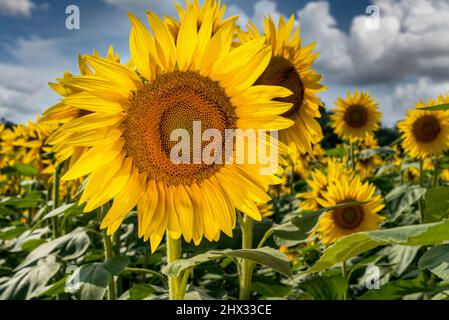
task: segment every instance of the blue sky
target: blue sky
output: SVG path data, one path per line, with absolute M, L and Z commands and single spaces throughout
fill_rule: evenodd
M 315 41 L 321 54 L 314 67 L 324 76 L 324 83 L 330 88 L 319 97 L 331 108 L 336 98 L 356 88 L 372 92 L 385 116 L 383 121 L 387 126 L 395 123 L 416 100 L 430 98 L 449 91 L 449 3 L 445 0 L 289 0 L 224 0 L 228 8 L 227 15 L 240 14 L 242 23 L 248 18 L 261 25 L 263 16 L 268 14 L 274 17 L 295 15 L 299 22 L 304 43 Z M 126 15 L 126 11 L 132 11 L 143 18 L 146 9 L 152 10 L 161 15 L 177 15 L 171 0 L 69 0 L 0 0 L 0 86 L 0 116 L 17 122 L 35 118 L 35 115 L 58 101 L 58 97 L 49 89 L 47 83 L 67 70 L 75 73 L 77 53 L 90 53 L 95 48 L 104 53 L 109 44 L 113 44 L 124 61 L 129 57 L 128 48 L 129 23 Z M 81 30 L 66 30 L 65 25 L 65 8 L 71 4 L 78 5 L 81 13 Z M 379 28 L 373 30 L 367 27 L 369 18 L 365 11 L 366 7 L 375 4 L 380 10 Z

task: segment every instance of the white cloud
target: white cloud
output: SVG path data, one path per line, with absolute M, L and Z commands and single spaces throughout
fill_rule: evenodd
M 19 16 L 24 16 L 28 17 L 31 15 L 31 11 L 35 8 L 35 4 L 29 0 L 0 0 L 0 15 Z

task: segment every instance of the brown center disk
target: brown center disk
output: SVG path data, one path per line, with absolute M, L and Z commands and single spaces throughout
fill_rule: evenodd
M 194 121 L 201 121 L 201 133 L 208 129 L 218 129 L 221 134 L 223 151 L 225 140 L 225 129 L 234 128 L 237 120 L 232 104 L 218 83 L 195 72 L 190 71 L 186 72 L 175 71 L 170 73 L 160 75 L 151 83 L 146 85 L 134 94 L 124 126 L 125 148 L 128 156 L 132 158 L 140 173 L 145 173 L 149 179 L 156 179 L 161 180 L 170 185 L 189 184 L 200 182 L 215 173 L 222 164 L 218 163 L 207 164 L 202 161 L 198 164 L 194 163 L 193 133 Z M 170 136 L 174 129 L 184 129 L 189 133 L 190 141 L 190 163 L 175 164 L 170 158 L 171 149 L 181 140 L 171 141 Z M 201 150 L 211 141 L 201 142 Z
M 334 221 L 337 226 L 344 229 L 353 229 L 357 227 L 361 224 L 363 220 L 364 214 L 363 208 L 360 206 L 350 206 L 333 210 L 332 215 Z
M 283 117 L 293 118 L 299 111 L 304 99 L 304 86 L 298 73 L 294 65 L 283 57 L 279 56 L 272 57 L 268 66 L 255 83 L 257 85 L 273 85 L 285 87 L 294 93 L 292 95 L 284 98 L 279 98 L 273 99 L 276 101 L 292 103 L 293 105 L 291 109 L 282 115 Z
M 436 139 L 441 130 L 439 122 L 436 118 L 431 115 L 426 115 L 418 119 L 413 125 L 413 134 L 418 141 L 426 143 L 430 142 Z
M 345 122 L 351 127 L 355 128 L 359 128 L 364 126 L 367 123 L 368 119 L 368 114 L 366 108 L 362 106 L 358 105 L 350 105 L 345 112 L 344 117 Z

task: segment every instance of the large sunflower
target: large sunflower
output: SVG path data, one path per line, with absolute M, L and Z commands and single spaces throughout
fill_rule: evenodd
M 422 159 L 428 156 L 432 156 L 441 154 L 449 148 L 449 111 L 437 110 L 424 110 L 414 109 L 408 111 L 406 119 L 397 125 L 402 134 L 402 146 L 407 153 L 412 157 Z M 433 100 L 429 100 L 427 104 L 420 102 L 416 104 L 416 108 L 423 108 L 449 102 L 449 96 L 441 96 L 437 99 Z
M 316 118 L 320 117 L 319 107 L 321 103 L 315 94 L 326 89 L 320 82 L 322 77 L 310 68 L 319 53 L 312 53 L 315 43 L 302 47 L 302 41 L 300 37 L 299 26 L 292 35 L 294 23 L 293 15 L 286 23 L 281 16 L 277 30 L 271 17 L 267 17 L 264 22 L 264 33 L 266 37 L 266 42 L 272 50 L 272 57 L 268 66 L 255 83 L 261 85 L 279 85 L 288 89 L 294 94 L 277 100 L 294 104 L 291 109 L 282 114 L 295 122 L 293 126 L 279 133 L 280 140 L 286 144 L 295 143 L 301 153 L 312 152 L 312 145 L 318 143 L 322 138 L 322 130 Z M 247 32 L 239 32 L 240 43 L 247 43 L 261 34 L 255 25 L 250 20 Z
M 341 138 L 353 142 L 360 141 L 366 138 L 367 135 L 372 135 L 379 126 L 381 117 L 381 113 L 378 111 L 377 104 L 374 99 L 370 96 L 368 92 L 360 92 L 356 90 L 354 94 L 348 93 L 346 99 L 338 98 L 336 102 L 337 107 L 333 110 L 335 113 L 331 115 L 332 125 L 336 134 Z
M 49 83 L 50 87 L 58 94 L 64 97 L 62 101 L 56 104 L 45 111 L 41 122 L 53 125 L 62 125 L 81 117 L 87 115 L 92 112 L 89 108 L 90 101 L 86 98 L 82 107 L 78 94 L 84 90 L 66 84 L 63 82 Z M 54 152 L 56 159 L 56 165 L 61 163 L 70 158 L 70 162 L 69 166 L 73 164 L 86 151 L 86 147 L 81 144 L 75 145 L 72 143 L 62 143 L 69 140 L 70 136 L 77 135 L 73 132 L 60 130 L 57 134 L 52 135 L 47 141 L 48 144 L 53 145 L 52 152 Z M 80 74 L 86 76 L 92 76 L 93 72 L 86 63 L 79 55 L 78 64 Z M 114 52 L 113 46 L 109 46 L 106 56 L 106 59 L 117 62 L 120 62 L 118 54 Z M 65 72 L 63 76 L 65 78 L 74 77 L 70 72 Z M 94 49 L 92 57 L 100 58 L 100 54 Z
M 269 184 L 280 182 L 274 175 L 259 175 L 260 165 L 221 163 L 175 163 L 170 160 L 170 152 L 175 143 L 170 138 L 174 129 L 184 129 L 192 135 L 194 121 L 201 121 L 201 130 L 212 128 L 220 130 L 222 141 L 226 129 L 283 129 L 292 125 L 292 121 L 278 116 L 292 107 L 290 103 L 270 100 L 287 96 L 292 93 L 285 88 L 273 86 L 252 86 L 271 60 L 271 50 L 264 44 L 265 38 L 257 38 L 236 49 L 230 49 L 235 28 L 234 21 L 225 22 L 212 36 L 212 18 L 206 15 L 198 29 L 194 6 L 189 6 L 181 21 L 176 41 L 165 24 L 152 11 L 147 14 L 152 33 L 133 14 L 129 15 L 132 26 L 130 37 L 130 50 L 137 72 L 122 64 L 97 57 L 83 56 L 83 60 L 93 69 L 94 74 L 59 78 L 60 84 L 80 91 L 70 97 L 72 104 L 83 110 L 88 109 L 90 113 L 68 122 L 61 127 L 59 131 L 75 133 L 60 143 L 85 146 L 89 148 L 67 172 L 62 179 L 74 179 L 84 176 L 89 176 L 80 201 L 87 203 L 84 211 L 90 211 L 114 199 L 112 206 L 102 221 L 101 228 L 107 228 L 108 235 L 115 232 L 129 211 L 137 205 L 138 211 L 138 235 L 150 241 L 152 250 L 156 249 L 167 229 L 173 238 L 179 238 L 182 234 L 185 240 L 199 243 L 204 235 L 209 240 L 218 240 L 221 230 L 230 236 L 235 223 L 237 209 L 258 221 L 262 218 L 256 205 L 270 200 L 266 192 Z
M 326 190 L 321 193 L 321 197 L 317 198 L 318 203 L 323 207 L 331 207 L 342 203 L 358 201 L 362 204 L 343 207 L 325 212 L 320 218 L 318 223 L 314 231 L 318 233 L 324 244 L 330 244 L 347 235 L 358 232 L 378 229 L 378 225 L 384 218 L 377 213 L 384 207 L 383 201 L 380 195 L 375 195 L 375 187 L 367 182 L 363 183 L 358 177 L 350 177 L 342 174 L 339 179 L 335 179 L 329 183 Z

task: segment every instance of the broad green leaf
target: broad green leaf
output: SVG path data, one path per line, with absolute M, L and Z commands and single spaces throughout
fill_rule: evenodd
M 163 271 L 166 275 L 173 275 L 180 276 L 186 269 L 211 260 L 219 259 L 225 257 L 229 257 L 246 259 L 271 268 L 287 276 L 291 276 L 290 264 L 286 256 L 279 251 L 269 247 L 262 247 L 264 248 L 234 250 L 210 251 L 200 254 L 188 259 L 182 259 L 175 261 L 167 266 Z
M 102 300 L 106 292 L 109 281 L 110 274 L 106 268 L 105 268 L 103 263 L 90 263 L 81 266 L 72 273 L 67 279 L 65 287 L 66 292 L 74 294 L 79 294 L 81 300 Z
M 18 238 L 14 239 L 14 243 L 11 249 L 7 250 L 12 253 L 22 251 L 24 250 L 22 246 L 26 243 L 33 240 L 42 240 L 49 232 L 50 234 L 50 229 L 47 227 L 43 228 L 40 228 L 32 230 L 27 230 L 21 234 Z
M 385 254 L 388 258 L 388 262 L 389 266 L 393 272 L 397 276 L 401 276 L 404 272 L 414 260 L 418 251 L 422 247 L 420 246 L 393 245 L 390 246 L 386 247 L 377 254 L 379 255 L 383 255 Z
M 90 244 L 90 240 L 84 229 L 78 228 L 70 233 L 48 242 L 41 245 L 29 253 L 16 269 L 21 269 L 51 254 L 54 254 L 59 256 L 66 261 L 78 258 L 80 256 L 85 252 Z
M 441 105 L 430 106 L 418 108 L 418 109 L 423 110 L 449 110 L 449 104 L 439 104 Z
M 18 163 L 14 165 L 14 168 L 23 175 L 26 176 L 35 176 L 37 172 L 36 168 L 30 164 L 22 164 Z
M 52 284 L 48 286 L 46 290 L 39 294 L 38 298 L 45 297 L 45 296 L 52 297 L 53 297 L 61 293 L 64 293 L 65 285 L 67 277 L 68 276 L 64 276 L 64 277 Z
M 290 293 L 292 288 L 290 285 L 286 285 L 281 283 L 269 283 L 256 281 L 252 283 L 252 290 L 260 294 L 265 298 L 278 298 L 285 297 Z
M 327 276 L 315 277 L 309 280 L 307 280 L 299 284 L 299 287 L 307 293 L 312 299 L 317 300 L 342 300 L 348 288 L 348 280 L 339 275 L 334 276 Z
M 13 197 L 8 197 L 3 199 L 0 203 L 1 206 L 12 206 L 18 209 L 34 208 L 38 206 L 38 204 L 42 202 L 42 193 L 38 191 L 34 191 L 29 193 L 24 197 L 19 196 Z
M 22 226 L 18 225 L 20 226 L 15 226 L 4 228 L 0 231 L 0 240 L 9 240 L 15 238 L 19 236 L 27 230 L 28 229 L 24 226 Z
M 449 244 L 445 244 L 441 245 L 432 247 L 422 255 L 418 263 L 418 267 L 423 270 L 426 269 L 430 271 L 442 279 L 449 281 Z
M 111 258 L 104 262 L 104 266 L 108 272 L 109 272 L 114 275 L 119 275 L 126 267 L 130 262 L 130 261 L 129 257 L 123 256 L 117 256 Z
M 388 147 L 379 147 L 381 148 L 367 149 L 363 150 L 358 154 L 358 158 L 361 159 L 365 159 L 370 158 L 376 155 L 383 154 L 394 154 L 396 153 L 392 148 Z
M 442 186 L 440 187 L 435 187 L 428 190 L 425 195 L 425 200 L 424 223 L 439 221 L 444 218 L 448 216 L 449 212 L 449 186 Z
M 425 224 L 400 227 L 376 231 L 362 232 L 347 236 L 341 239 L 326 249 L 321 257 L 316 264 L 309 269 L 307 273 L 322 271 L 376 247 L 389 244 L 397 244 L 413 246 L 433 245 L 449 240 L 449 220 L 437 223 Z
M 432 292 L 433 290 L 428 287 L 423 274 L 420 274 L 417 278 L 411 279 L 403 279 L 392 281 L 384 285 L 378 289 L 371 289 L 361 296 L 356 299 L 360 300 L 396 300 L 401 299 L 405 296 L 418 293 L 423 293 Z
M 399 216 L 403 213 L 410 210 L 415 203 L 425 195 L 426 189 L 416 185 L 400 185 L 388 193 L 385 197 L 385 201 L 390 211 L 393 215 L 393 219 Z
M 150 296 L 155 293 L 158 293 L 154 286 L 147 284 L 140 283 L 133 285 L 134 286 L 129 289 L 129 299 L 134 300 L 141 300 L 146 298 Z
M 0 300 L 6 300 L 10 299 L 15 300 L 31 299 L 39 295 L 46 290 L 46 286 L 50 279 L 55 276 L 61 266 L 56 261 L 55 255 L 50 255 L 41 260 L 34 266 L 23 268 L 14 273 L 12 277 L 0 285 Z
M 48 219 L 52 217 L 59 216 L 67 214 L 70 214 L 74 212 L 78 212 L 78 210 L 81 214 L 82 210 L 75 204 L 77 203 L 71 203 L 69 204 L 65 204 L 57 208 L 52 210 L 46 214 L 41 218 L 41 221 Z

